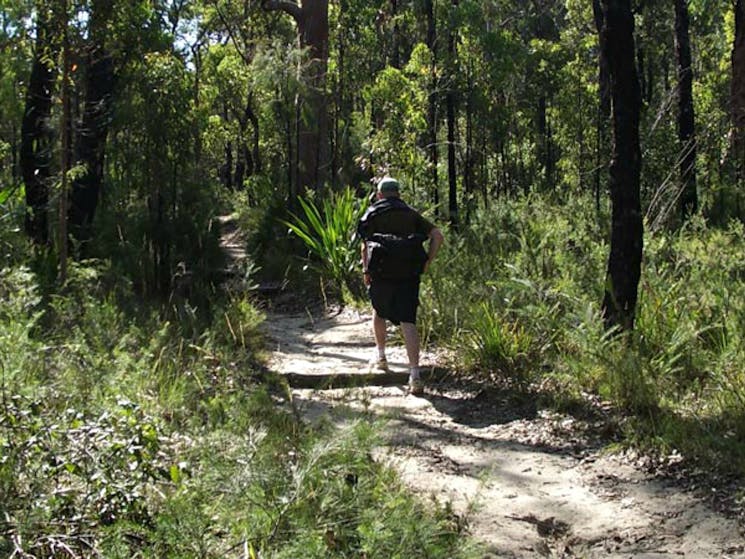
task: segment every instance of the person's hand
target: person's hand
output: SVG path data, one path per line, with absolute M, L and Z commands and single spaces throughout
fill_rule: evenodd
M 422 273 L 423 274 L 427 273 L 431 260 L 429 259 L 427 259 L 424 264 L 423 268 Z
M 367 272 L 366 271 L 363 275 L 363 279 L 364 283 L 365 286 L 369 287 L 371 283 L 371 278 L 369 273 Z

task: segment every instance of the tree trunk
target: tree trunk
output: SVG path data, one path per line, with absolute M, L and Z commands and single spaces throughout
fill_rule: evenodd
M 613 151 L 610 167 L 610 188 L 612 207 L 611 242 L 602 308 L 606 327 L 619 326 L 623 331 L 633 329 L 641 267 L 643 240 L 643 226 L 640 203 L 640 179 L 641 157 L 639 142 L 640 91 L 634 60 L 634 21 L 629 0 L 602 0 L 604 22 L 600 40 L 609 67 L 611 88 L 613 131 Z
M 681 206 L 683 221 L 687 219 L 698 210 L 698 201 L 696 183 L 696 141 L 694 123 L 694 104 L 693 106 L 691 55 L 689 33 L 689 18 L 687 0 L 675 0 L 675 41 L 678 69 L 678 136 L 681 150 L 679 171 L 682 185 Z
M 68 2 L 63 0 L 62 5 L 64 18 L 62 22 L 62 75 L 61 98 L 62 105 L 61 134 L 61 163 L 60 167 L 61 181 L 59 200 L 59 222 L 58 226 L 59 262 L 58 280 L 61 285 L 65 284 L 67 278 L 68 256 L 68 225 L 67 221 L 68 191 L 68 175 L 71 160 L 70 151 L 71 130 L 70 107 L 71 102 L 70 85 L 70 57 L 69 38 L 67 26 Z
M 400 27 L 398 19 L 398 0 L 390 0 L 391 6 L 391 16 L 393 20 L 393 34 L 391 43 L 391 66 L 397 69 L 401 69 L 400 58 Z
M 36 38 L 34 59 L 28 84 L 21 130 L 21 142 L 19 158 L 22 176 L 24 181 L 27 210 L 24 229 L 36 245 L 45 245 L 49 242 L 48 223 L 49 184 L 51 173 L 51 163 L 54 134 L 49 122 L 56 79 L 56 69 L 51 61 L 57 60 L 59 52 L 59 43 L 56 39 L 53 27 L 53 17 L 45 3 L 40 1 L 37 5 Z
M 282 11 L 292 16 L 297 24 L 300 46 L 307 49 L 310 59 L 307 69 L 308 92 L 303 98 L 299 98 L 298 114 L 297 177 L 300 194 L 307 188 L 319 190 L 329 178 L 330 166 L 326 85 L 328 57 L 329 26 L 328 21 L 328 0 L 304 0 L 301 6 L 289 0 L 266 0 L 262 3 L 265 9 Z
M 733 142 L 732 149 L 736 178 L 738 214 L 742 219 L 741 208 L 742 192 L 745 187 L 745 0 L 737 0 L 735 7 L 735 35 L 731 57 L 732 73 L 731 96 L 731 104 L 733 127 Z
M 455 116 L 456 110 L 455 89 L 456 69 L 455 31 L 452 17 L 448 32 L 448 64 L 450 68 L 450 78 L 446 98 L 448 153 L 448 190 L 449 194 L 448 203 L 450 225 L 454 230 L 458 230 L 459 220 L 459 215 L 457 195 L 457 185 L 455 141 L 456 135 L 456 120 Z M 458 0 L 452 0 L 453 7 L 457 7 Z
M 608 131 L 608 123 L 611 112 L 610 79 L 608 64 L 604 51 L 601 47 L 598 56 L 598 76 L 599 94 L 596 127 L 596 168 L 594 176 L 595 183 L 594 188 L 596 212 L 600 213 L 601 185 L 601 175 L 606 166 L 606 151 Z M 603 26 L 603 12 L 600 0 L 593 0 L 593 9 L 596 28 L 600 38 Z
M 253 108 L 253 97 L 251 96 L 246 106 L 246 116 L 251 123 L 252 127 L 252 141 L 251 154 L 253 162 L 252 173 L 261 173 L 263 168 L 260 151 L 260 125 L 259 120 Z
M 100 196 L 103 179 L 106 141 L 111 120 L 111 109 L 114 86 L 114 63 L 113 58 L 106 48 L 107 24 L 111 17 L 112 5 L 111 0 L 98 0 L 92 4 L 90 20 L 90 43 L 87 49 L 85 64 L 85 97 L 81 127 L 78 132 L 77 144 L 80 164 L 84 165 L 84 173 L 73 181 L 70 196 L 69 216 L 71 233 L 78 242 L 85 243 L 92 238 L 92 224 Z
M 433 0 L 425 0 L 425 7 L 428 25 L 427 30 L 427 45 L 430 50 L 432 58 L 430 72 L 430 90 L 428 96 L 428 108 L 427 123 L 428 131 L 427 138 L 428 144 L 429 162 L 431 171 L 432 191 L 432 199 L 435 210 L 435 216 L 439 216 L 438 163 L 437 132 L 437 98 L 436 53 L 436 25 Z
M 473 97 L 474 93 L 473 80 L 473 70 L 472 65 L 469 60 L 467 78 L 468 88 L 466 106 L 466 152 L 464 170 L 464 188 L 466 195 L 466 212 L 465 219 L 466 223 L 470 222 L 471 213 L 473 204 L 474 192 L 474 171 L 473 126 Z

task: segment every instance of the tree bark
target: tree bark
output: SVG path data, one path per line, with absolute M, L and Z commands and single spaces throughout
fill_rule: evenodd
M 25 222 L 25 230 L 36 245 L 45 245 L 49 243 L 48 220 L 49 186 L 54 133 L 49 123 L 57 70 L 50 61 L 57 60 L 59 53 L 59 44 L 55 36 L 52 15 L 44 2 L 38 1 L 37 5 L 36 38 L 34 59 L 29 79 L 21 130 L 21 142 L 19 160 L 24 183 L 27 212 Z
M 432 58 L 430 72 L 430 90 L 428 96 L 427 134 L 429 161 L 431 171 L 432 191 L 432 199 L 435 210 L 435 215 L 439 217 L 438 160 L 437 131 L 437 104 L 436 47 L 436 24 L 433 0 L 425 0 L 425 7 L 428 25 L 427 28 L 427 45 L 430 50 Z
M 629 0 L 601 0 L 604 21 L 601 36 L 601 45 L 609 65 L 611 89 L 613 130 L 613 151 L 610 167 L 610 188 L 612 207 L 611 242 L 602 307 L 606 328 L 617 326 L 626 331 L 633 329 L 641 267 L 643 240 L 643 226 L 640 202 L 640 179 L 641 157 L 639 138 L 640 91 L 634 60 L 634 21 Z
M 466 105 L 466 151 L 464 167 L 464 188 L 466 196 L 465 223 L 470 222 L 474 193 L 474 168 L 475 164 L 474 160 L 473 115 L 474 110 L 473 105 L 474 88 L 473 85 L 473 68 L 469 61 L 467 74 L 467 78 L 468 87 Z
M 83 245 L 92 238 L 92 224 L 97 207 L 103 182 L 105 151 L 108 132 L 111 120 L 111 107 L 114 88 L 114 60 L 105 45 L 107 33 L 107 25 L 112 15 L 113 5 L 112 0 L 97 0 L 92 3 L 90 15 L 90 42 L 86 49 L 85 68 L 85 98 L 81 126 L 78 132 L 77 143 L 79 162 L 84 168 L 84 172 L 72 182 L 71 189 L 69 214 L 70 230 L 75 239 Z
M 328 58 L 329 27 L 328 20 L 328 0 L 304 0 L 302 5 L 286 0 L 264 0 L 263 5 L 266 10 L 282 11 L 292 16 L 297 25 L 300 47 L 308 49 L 309 59 L 307 70 L 308 91 L 303 98 L 299 98 L 297 154 L 298 154 L 297 175 L 299 194 L 308 188 L 319 190 L 328 179 L 330 170 L 330 154 L 328 128 L 326 81 Z
M 596 169 L 594 175 L 594 188 L 596 211 L 600 213 L 601 187 L 601 175 L 606 166 L 606 150 L 608 130 L 608 122 L 610 118 L 611 110 L 610 81 L 608 62 L 601 44 L 598 55 L 598 89 L 599 93 L 598 108 L 596 119 Z M 593 0 L 593 10 L 596 29 L 599 37 L 601 37 L 603 25 L 603 12 L 600 0 Z
M 398 17 L 398 0 L 391 0 L 392 17 L 394 21 L 392 43 L 392 59 L 391 63 L 392 67 L 399 69 L 401 68 L 400 59 L 400 27 Z
M 452 18 L 448 31 L 448 64 L 450 68 L 450 76 L 446 98 L 448 153 L 448 208 L 450 227 L 457 231 L 459 224 L 459 212 L 457 195 L 456 148 L 455 140 L 456 136 L 456 94 L 455 89 L 456 69 L 455 30 Z M 458 6 L 458 0 L 452 0 L 453 9 Z
M 67 221 L 68 191 L 68 173 L 70 169 L 71 156 L 70 151 L 71 129 L 70 108 L 71 104 L 70 71 L 70 49 L 67 25 L 68 1 L 63 0 L 62 5 L 64 18 L 62 22 L 62 75 L 61 98 L 62 105 L 61 134 L 62 138 L 61 145 L 61 163 L 60 167 L 61 181 L 59 200 L 59 222 L 58 226 L 59 260 L 58 280 L 61 285 L 65 284 L 67 278 L 68 258 L 68 225 Z
M 681 151 L 679 168 L 680 178 L 682 184 L 681 207 L 683 220 L 687 220 L 691 215 L 695 214 L 698 208 L 698 200 L 696 184 L 696 143 L 692 86 L 693 81 L 689 32 L 689 18 L 687 0 L 675 0 L 675 41 L 678 69 L 678 135 Z
M 737 0 L 735 6 L 735 35 L 731 58 L 732 72 L 731 95 L 731 106 L 733 126 L 733 142 L 732 149 L 736 180 L 738 213 L 740 218 L 744 217 L 740 214 L 743 191 L 745 187 L 745 0 Z

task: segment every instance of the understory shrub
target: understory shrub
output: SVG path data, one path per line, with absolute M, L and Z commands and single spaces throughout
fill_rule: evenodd
M 742 224 L 736 221 L 724 228 L 712 228 L 698 217 L 679 230 L 646 232 L 643 266 L 634 332 L 622 335 L 604 330 L 600 309 L 608 250 L 607 233 L 598 226 L 608 218 L 597 214 L 590 200 L 572 199 L 554 204 L 544 198 L 528 197 L 501 200 L 499 205 L 475 212 L 473 221 L 458 233 L 449 233 L 446 245 L 422 285 L 421 325 L 427 340 L 451 346 L 458 360 L 487 378 L 504 375 L 516 380 L 552 377 L 561 381 L 558 385 L 576 393 L 591 391 L 617 404 L 621 408 L 645 418 L 655 427 L 647 441 L 688 449 L 693 457 L 721 462 L 722 449 L 745 447 L 742 428 L 736 423 L 745 417 L 745 378 L 742 359 L 745 327 L 745 243 Z M 695 418 L 708 433 L 695 444 L 688 440 Z
M 165 319 L 171 311 L 126 299 L 126 289 L 110 291 L 109 267 L 101 261 L 72 265 L 69 285 L 53 296 L 27 268 L 8 268 L 0 273 L 0 449 L 0 556 L 146 558 L 199 557 L 420 558 L 463 558 L 472 556 L 461 534 L 461 525 L 449 509 L 412 498 L 391 471 L 370 459 L 378 430 L 367 416 L 338 429 L 326 423 L 308 427 L 293 412 L 280 383 L 268 388 L 258 382 L 257 353 L 261 347 L 258 326 L 264 317 L 249 298 L 238 296 L 212 304 L 211 323 L 202 318 L 185 325 Z

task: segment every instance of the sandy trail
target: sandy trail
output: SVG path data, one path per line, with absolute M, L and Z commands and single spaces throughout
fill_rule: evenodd
M 358 387 L 332 390 L 294 389 L 294 399 L 302 415 L 311 421 L 323 416 L 339 422 L 373 417 L 384 421 L 384 445 L 376 451 L 376 458 L 397 468 L 406 484 L 425 498 L 432 495 L 441 502 L 450 502 L 472 535 L 485 546 L 485 557 L 525 558 L 542 557 L 662 558 L 667 557 L 716 558 L 745 557 L 745 531 L 737 521 L 718 514 L 697 496 L 668 481 L 647 474 L 632 457 L 606 452 L 608 440 L 601 421 L 577 418 L 539 409 L 530 398 L 509 392 L 457 389 L 446 385 L 430 386 L 423 397 L 408 396 L 402 386 L 376 386 L 375 379 L 365 379 Z M 373 348 L 368 316 L 348 310 L 334 317 L 270 314 L 265 328 L 272 345 L 271 369 L 297 379 L 340 374 L 349 376 L 364 373 Z M 387 353 L 394 369 L 405 372 L 405 354 L 401 344 L 393 342 Z M 432 355 L 423 355 L 423 364 L 432 363 Z

